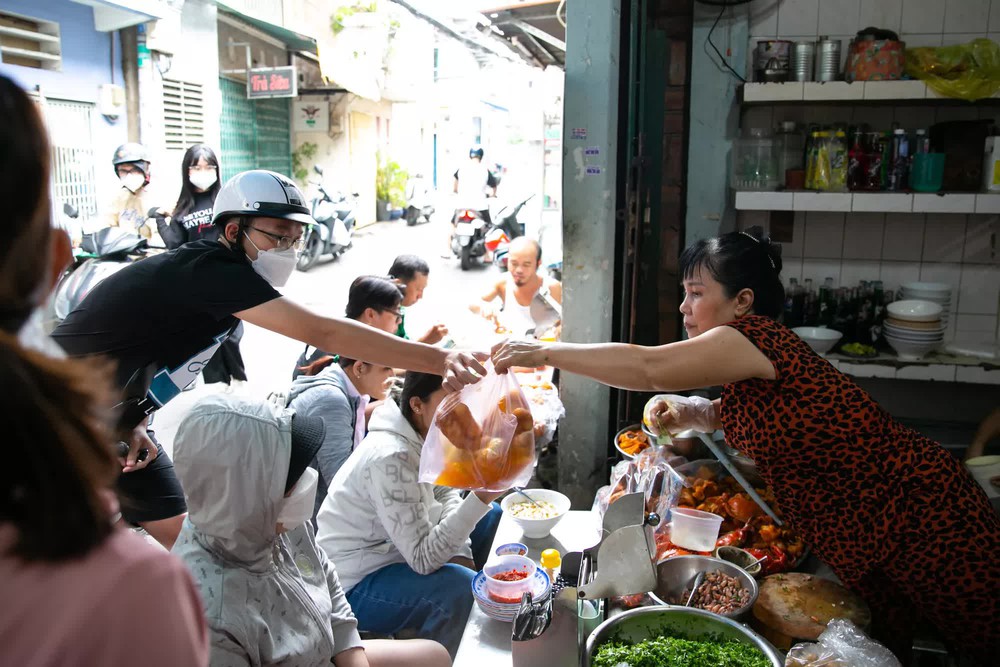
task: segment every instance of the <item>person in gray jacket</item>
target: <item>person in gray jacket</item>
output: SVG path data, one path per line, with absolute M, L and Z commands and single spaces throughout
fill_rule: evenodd
M 289 406 L 296 414 L 321 418 L 325 426 L 325 437 L 312 465 L 319 472 L 319 481 L 312 518 L 314 519 L 326 497 L 329 486 L 337 472 L 366 434 L 365 413 L 370 401 L 380 401 L 385 399 L 388 380 L 394 376 L 394 369 L 345 358 L 326 357 L 328 365 L 316 375 L 301 375 L 292 383 Z
M 192 409 L 179 428 L 175 442 L 175 464 L 184 488 L 189 511 L 172 551 L 186 563 L 202 596 L 209 627 L 212 667 L 284 666 L 311 667 L 334 664 L 338 667 L 446 667 L 451 661 L 442 646 L 429 641 L 363 642 L 333 565 L 317 546 L 310 522 L 318 474 L 307 466 L 322 445 L 325 428 L 320 418 L 301 416 L 270 403 L 227 395 L 209 396 Z

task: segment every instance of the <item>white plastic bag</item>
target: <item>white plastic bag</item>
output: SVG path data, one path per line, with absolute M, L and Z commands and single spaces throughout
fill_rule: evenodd
M 496 374 L 491 363 L 487 362 L 487 375 L 476 384 L 466 386 L 459 392 L 444 399 L 436 411 L 421 453 L 419 481 L 454 488 L 478 491 L 501 492 L 516 486 L 525 486 L 530 480 L 536 460 L 533 418 L 514 373 Z
M 846 619 L 832 619 L 815 644 L 798 644 L 789 651 L 785 663 L 785 667 L 901 667 L 900 663 L 887 648 L 869 638 L 852 622 Z

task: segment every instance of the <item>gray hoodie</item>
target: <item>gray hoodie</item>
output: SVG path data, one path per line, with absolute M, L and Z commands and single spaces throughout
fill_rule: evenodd
M 458 490 L 417 482 L 423 441 L 392 400 L 379 404 L 370 419 L 368 435 L 337 473 L 317 518 L 319 544 L 338 565 L 345 590 L 349 591 L 366 576 L 391 564 L 404 562 L 418 574 L 432 574 L 455 556 L 471 557 L 470 535 L 480 520 L 490 509 L 472 493 L 462 500 Z
M 302 375 L 295 379 L 290 389 L 289 406 L 298 414 L 322 418 L 326 429 L 324 442 L 311 465 L 319 471 L 319 484 L 313 516 L 315 518 L 327 494 L 328 489 L 337 472 L 348 458 L 356 445 L 355 436 L 357 410 L 360 399 L 342 368 L 336 362 L 315 376 Z
M 223 395 L 204 398 L 181 424 L 175 440 L 175 464 L 190 511 L 173 550 L 188 565 L 203 598 L 211 637 L 211 666 L 216 667 L 272 665 L 303 667 L 330 665 L 333 656 L 345 650 L 361 646 L 357 625 L 332 563 L 316 545 L 310 522 L 277 536 L 276 525 L 283 498 L 291 450 L 291 410 Z

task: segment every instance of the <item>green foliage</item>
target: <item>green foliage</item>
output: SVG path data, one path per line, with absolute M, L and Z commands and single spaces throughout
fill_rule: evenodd
M 378 165 L 376 177 L 376 196 L 378 200 L 390 202 L 393 207 L 400 208 L 406 205 L 405 192 L 409 177 L 408 173 L 400 167 L 398 163 L 387 159 L 380 153 L 378 157 Z
M 599 647 L 593 661 L 594 667 L 614 667 L 624 664 L 634 667 L 769 667 L 771 661 L 757 648 L 732 640 L 708 641 L 661 636 L 634 643 L 615 638 Z
M 331 17 L 331 29 L 334 35 L 339 34 L 344 28 L 344 20 L 351 16 L 360 13 L 375 13 L 377 10 L 377 2 L 373 0 L 369 3 L 362 0 L 356 0 L 348 4 L 337 7 Z
M 318 150 L 318 145 L 311 142 L 304 142 L 295 149 L 292 154 L 292 166 L 293 176 L 300 185 L 305 185 L 309 174 L 309 166 L 308 162 L 314 158 Z

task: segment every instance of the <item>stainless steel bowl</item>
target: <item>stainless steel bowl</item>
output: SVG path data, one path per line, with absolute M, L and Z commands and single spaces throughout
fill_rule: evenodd
M 747 604 L 735 611 L 724 614 L 712 614 L 732 618 L 738 618 L 748 612 L 756 601 L 759 593 L 758 585 L 754 578 L 742 568 L 732 563 L 716 558 L 692 555 L 668 558 L 657 565 L 657 587 L 650 595 L 659 605 L 672 606 L 666 601 L 682 594 L 698 574 L 719 571 L 738 580 L 742 586 L 750 592 L 750 598 Z
M 614 445 L 618 452 L 627 460 L 632 460 L 635 458 L 635 454 L 630 454 L 621 449 L 618 443 L 621 436 L 628 431 L 636 431 L 640 430 L 640 424 L 634 424 L 621 429 L 614 437 Z M 643 426 L 642 429 L 649 439 L 650 446 L 656 446 L 656 437 L 650 437 L 648 433 Z
M 785 661 L 768 641 L 740 623 L 702 610 L 676 607 L 645 607 L 627 611 L 604 622 L 593 631 L 587 640 L 583 663 L 584 667 L 591 667 L 593 656 L 601 645 L 612 637 L 636 643 L 656 636 L 664 630 L 693 639 L 734 639 L 742 643 L 756 647 L 764 654 L 774 667 L 783 667 Z
M 703 444 L 694 431 L 684 431 L 671 438 L 672 441 L 670 445 L 665 445 L 666 449 L 673 455 L 677 456 L 681 456 L 691 461 L 711 457 L 709 450 Z M 657 437 L 645 424 L 641 424 L 641 429 L 654 445 L 657 441 Z

